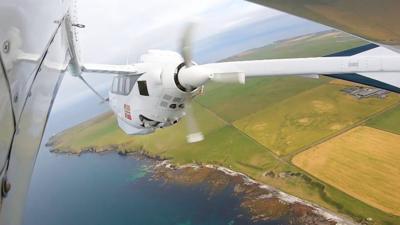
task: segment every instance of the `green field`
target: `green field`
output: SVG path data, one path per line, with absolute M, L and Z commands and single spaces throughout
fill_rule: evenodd
M 120 149 L 130 151 L 140 149 L 150 150 L 155 153 L 160 153 L 168 150 L 175 149 L 182 145 L 186 144 L 185 134 L 186 136 L 185 121 L 183 121 L 172 127 L 159 130 L 153 134 L 140 136 L 126 136 L 116 123 L 116 119 L 110 112 L 97 118 L 86 122 L 79 126 L 74 127 L 60 134 L 61 138 L 55 138 L 54 148 L 59 149 L 62 151 L 79 152 L 83 149 L 94 148 L 98 151 L 108 150 L 116 146 Z M 195 103 L 193 105 L 194 112 L 200 127 L 199 127 L 205 135 L 228 125 L 220 119 L 213 113 L 199 105 Z
M 367 122 L 367 125 L 376 128 L 390 132 L 397 133 L 395 134 L 400 134 L 400 106 L 398 106 L 384 113 L 379 116 L 372 119 Z
M 205 141 L 189 145 L 185 141 L 185 125 L 183 121 L 172 127 L 159 130 L 153 134 L 145 136 L 126 136 L 118 127 L 114 116 L 107 114 L 65 131 L 53 138 L 55 148 L 62 151 L 79 153 L 83 150 L 91 147 L 99 151 L 114 149 L 125 152 L 145 150 L 151 154 L 169 158 L 176 164 L 184 164 L 193 162 L 219 164 L 247 174 L 257 180 L 274 186 L 282 190 L 318 204 L 337 212 L 347 214 L 360 221 L 370 216 L 377 224 L 400 224 L 400 218 L 372 207 L 356 199 L 295 166 L 283 155 L 301 150 L 305 146 L 309 146 L 331 135 L 345 131 L 357 123 L 368 119 L 374 113 L 394 105 L 400 98 L 392 94 L 386 99 L 368 99 L 358 100 L 339 91 L 349 83 L 334 82 L 329 78 L 313 79 L 298 77 L 270 77 L 245 80 L 247 85 L 233 85 L 211 84 L 206 86 L 205 95 L 195 99 L 194 108 L 201 129 L 205 135 Z M 360 45 L 365 43 L 338 32 L 333 32 L 317 36 L 307 36 L 273 44 L 262 48 L 251 50 L 233 58 L 239 60 L 259 58 L 313 56 L 321 56 Z M 266 172 L 296 174 L 287 177 L 265 176 Z M 382 120 L 388 120 L 386 115 Z
M 312 35 L 308 35 L 297 38 L 290 39 L 276 44 L 250 50 L 227 59 L 227 60 L 253 60 L 264 59 L 283 58 L 306 57 L 317 57 L 327 55 L 363 45 L 368 43 L 360 39 L 357 39 L 347 34 L 338 31 L 334 32 L 330 32 L 322 34 Z
M 176 162 L 183 164 L 190 162 L 211 163 L 220 165 L 224 165 L 230 168 L 237 169 L 245 169 L 247 172 L 254 173 L 258 171 L 262 172 L 268 169 L 274 168 L 278 163 L 278 162 L 271 153 L 267 151 L 257 143 L 230 125 L 207 134 L 205 137 L 207 141 L 205 141 L 189 145 L 184 145 L 174 150 L 165 152 L 164 155 L 169 157 L 173 157 Z
M 263 109 L 283 100 L 320 85 L 326 83 L 329 79 L 324 78 L 320 79 L 308 79 L 297 77 L 272 77 L 268 78 L 254 78 L 246 80 L 246 85 L 234 85 L 230 86 L 217 84 L 211 84 L 210 86 L 206 86 L 204 96 L 200 96 L 196 101 L 213 111 L 225 120 L 231 122 L 241 118 L 247 115 Z

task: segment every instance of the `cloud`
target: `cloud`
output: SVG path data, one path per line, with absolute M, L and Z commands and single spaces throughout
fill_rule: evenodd
M 200 22 L 196 34 L 196 39 L 201 39 L 246 22 L 281 13 L 249 2 L 238 0 L 171 0 L 167 1 L 155 0 L 138 1 L 126 0 L 111 1 L 107 0 L 97 0 L 95 1 L 79 1 L 77 10 L 79 21 L 87 26 L 79 32 L 79 43 L 83 60 L 92 63 L 125 63 L 128 57 L 130 62 L 135 62 L 139 55 L 150 49 L 158 48 L 160 49 L 177 50 L 178 44 L 182 34 L 182 30 L 187 23 L 195 18 Z

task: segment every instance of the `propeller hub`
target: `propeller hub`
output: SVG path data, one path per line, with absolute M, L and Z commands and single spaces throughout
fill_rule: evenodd
M 174 75 L 174 81 L 177 87 L 181 90 L 185 92 L 191 92 L 201 86 L 209 80 L 212 76 L 212 74 L 205 70 L 194 64 L 194 65 L 190 67 L 186 67 L 184 63 L 180 63 L 182 64 L 178 65 L 176 73 Z

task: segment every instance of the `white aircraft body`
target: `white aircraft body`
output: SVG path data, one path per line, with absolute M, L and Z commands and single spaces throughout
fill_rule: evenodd
M 73 74 L 86 82 L 81 74 L 93 72 L 116 74 L 109 95 L 110 106 L 117 116 L 119 126 L 128 134 L 146 134 L 178 122 L 184 115 L 189 116 L 189 129 L 188 142 L 202 141 L 203 137 L 197 129 L 190 112 L 190 100 L 203 91 L 202 87 L 209 82 L 238 83 L 245 83 L 245 78 L 258 76 L 295 75 L 310 77 L 325 75 L 370 85 L 400 93 L 400 28 L 397 23 L 400 2 L 395 0 L 337 0 L 333 1 L 311 0 L 253 0 L 255 2 L 328 25 L 368 40 L 373 44 L 355 49 L 351 52 L 326 57 L 226 62 L 198 65 L 191 61 L 190 26 L 185 32 L 180 53 L 158 50 L 150 50 L 142 56 L 139 63 L 131 65 L 108 65 L 88 64 L 80 62 L 77 47 L 75 29 L 83 26 L 76 23 L 73 13 L 73 3 L 68 0 L 57 1 L 39 0 L 34 1 L 20 0 L 1 0 L 0 5 L 0 143 L 0 182 L 1 200 L 0 225 L 21 224 L 26 194 L 35 160 L 43 135 L 49 112 L 61 81 L 68 65 Z

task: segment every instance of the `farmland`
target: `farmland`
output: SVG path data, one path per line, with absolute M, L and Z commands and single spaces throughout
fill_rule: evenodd
M 341 85 L 324 84 L 277 103 L 234 122 L 235 126 L 278 155 L 285 155 L 300 148 L 303 148 L 323 138 L 334 134 L 379 111 L 383 110 L 387 107 L 392 105 L 398 100 L 397 96 L 391 95 L 385 101 L 375 98 L 368 98 L 359 100 L 351 96 L 343 94 L 339 91 L 345 87 Z
M 311 174 L 337 188 L 375 207 L 393 214 L 400 215 L 400 182 L 399 178 L 400 170 L 400 135 L 390 133 L 376 129 L 363 126 L 360 126 L 327 141 L 297 155 L 293 159 L 293 163 Z

